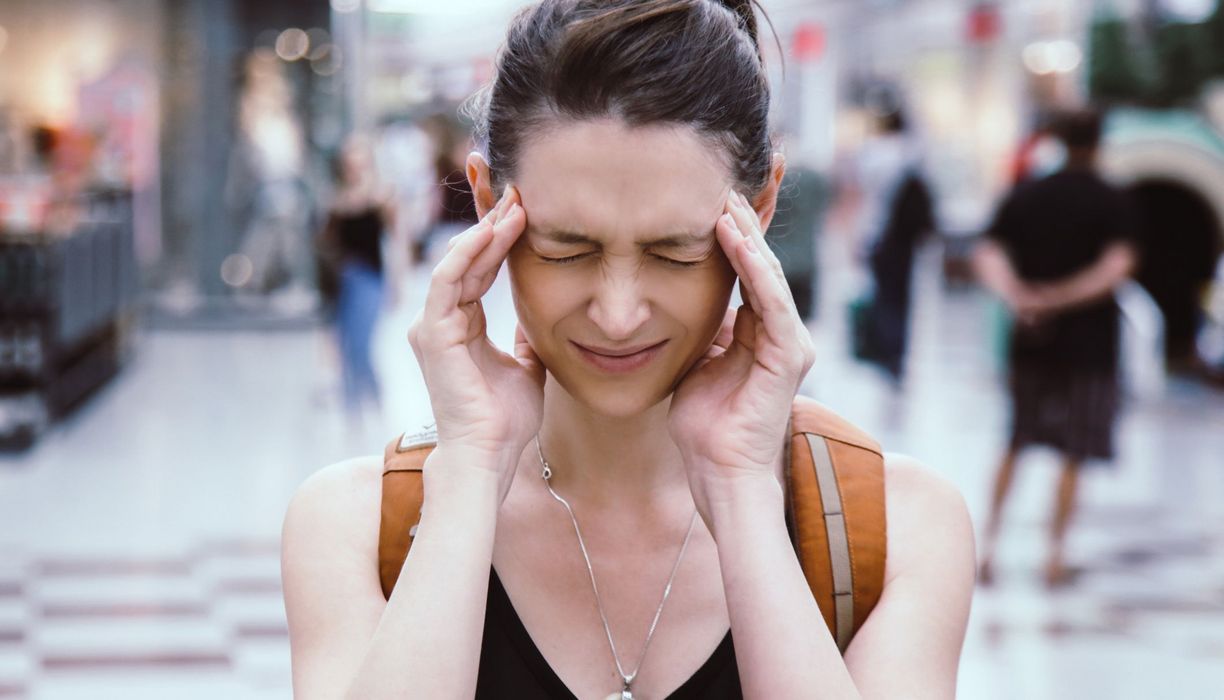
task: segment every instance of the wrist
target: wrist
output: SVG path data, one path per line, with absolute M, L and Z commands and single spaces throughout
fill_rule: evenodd
M 489 501 L 495 510 L 513 476 L 514 468 L 509 457 L 505 455 L 455 446 L 439 444 L 424 462 L 423 475 L 426 503 L 449 507 L 452 503 L 457 502 L 472 506 L 480 506 Z
M 705 503 L 705 516 L 714 536 L 717 540 L 721 533 L 747 533 L 773 521 L 784 524 L 785 503 L 783 487 L 771 472 L 716 477 L 704 479 L 700 487 Z

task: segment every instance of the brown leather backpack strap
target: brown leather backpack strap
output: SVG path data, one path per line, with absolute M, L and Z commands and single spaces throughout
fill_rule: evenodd
M 789 524 L 805 576 L 829 628 L 843 653 L 882 594 L 887 545 L 884 494 L 884 463 L 881 447 L 871 437 L 814 400 L 798 397 L 792 412 L 787 467 Z
M 379 576 L 384 597 L 389 598 L 398 578 L 415 534 L 424 498 L 422 470 L 426 459 L 436 445 L 436 433 L 427 429 L 419 433 L 402 435 L 389 443 L 384 453 L 379 541 Z

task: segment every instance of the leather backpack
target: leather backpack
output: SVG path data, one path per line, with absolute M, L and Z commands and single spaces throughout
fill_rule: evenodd
M 843 653 L 879 599 L 883 590 L 887 543 L 884 492 L 884 465 L 881 447 L 871 437 L 824 406 L 806 397 L 795 398 L 785 447 L 787 528 L 807 581 L 829 629 Z M 437 441 L 435 432 L 428 430 L 414 434 L 404 434 L 387 445 L 384 458 L 379 543 L 379 573 L 383 595 L 389 599 L 414 538 L 424 497 L 422 468 Z

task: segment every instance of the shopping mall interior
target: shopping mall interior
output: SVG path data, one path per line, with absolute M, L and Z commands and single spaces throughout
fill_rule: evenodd
M 380 452 L 389 440 L 433 423 L 428 392 L 407 334 L 449 240 L 476 221 L 464 173 L 480 91 L 495 74 L 499 47 L 521 0 L 260 0 L 4 0 L 0 15 L 0 698 L 288 698 L 293 694 L 280 556 L 281 527 L 292 495 L 309 476 L 338 460 Z M 912 455 L 959 488 L 980 536 L 989 520 L 996 467 L 1010 437 L 1009 307 L 977 277 L 976 255 L 1012 188 L 1059 171 L 1071 158 L 1050 127 L 1058 113 L 1090 104 L 1102 120 L 1097 170 L 1125 198 L 1137 265 L 1114 292 L 1119 328 L 1114 458 L 1084 465 L 1063 580 L 1048 586 L 1042 571 L 1061 460 L 1056 449 L 1026 450 L 1007 508 L 992 575 L 976 588 L 959 673 L 959 696 L 972 699 L 1211 698 L 1224 686 L 1224 82 L 1224 3 L 1210 0 L 761 0 L 760 51 L 771 83 L 771 129 L 788 166 L 779 212 L 768 234 L 818 354 L 800 389 L 869 432 L 889 451 Z M 874 282 L 862 245 L 877 188 L 865 174 L 879 124 L 903 112 L 914 172 L 929 196 L 930 226 L 914 244 L 903 362 L 883 365 L 864 348 L 861 310 Z M 336 272 L 332 233 L 355 181 L 376 191 L 376 278 Z M 517 309 L 504 273 L 483 299 L 491 338 L 503 349 L 513 346 Z

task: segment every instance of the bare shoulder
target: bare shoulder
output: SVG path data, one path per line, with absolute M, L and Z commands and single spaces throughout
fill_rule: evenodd
M 293 546 L 302 541 L 324 542 L 340 540 L 347 543 L 354 549 L 360 551 L 376 546 L 381 495 L 382 457 L 374 455 L 349 459 L 325 467 L 314 473 L 300 485 L 291 500 L 286 513 L 282 538 L 282 555 L 288 557 L 299 551 Z
M 365 650 L 378 625 L 386 604 L 377 574 L 377 553 L 381 495 L 382 458 L 375 456 L 345 460 L 319 470 L 304 481 L 291 500 L 284 520 L 281 551 L 282 581 L 290 645 L 295 697 L 344 697 L 346 686 L 361 664 Z
M 959 659 L 967 626 L 974 585 L 975 558 L 972 527 L 964 500 L 952 482 L 908 456 L 889 454 L 885 456 L 885 487 L 888 542 L 884 591 L 843 657 L 862 697 L 955 698 Z
M 914 566 L 940 561 L 972 572 L 975 559 L 973 527 L 965 501 L 958 488 L 948 479 L 912 457 L 894 453 L 885 454 L 885 487 L 888 546 L 888 579 L 892 578 Z

